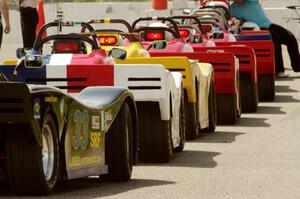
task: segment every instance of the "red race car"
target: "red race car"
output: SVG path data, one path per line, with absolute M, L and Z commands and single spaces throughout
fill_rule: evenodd
M 255 54 L 253 49 L 249 47 L 239 45 L 233 46 L 206 46 L 202 43 L 190 42 L 194 40 L 194 37 L 198 37 L 199 34 L 205 38 L 209 38 L 205 33 L 201 23 L 199 19 L 195 16 L 175 16 L 171 18 L 181 21 L 184 25 L 179 25 L 179 30 L 182 32 L 186 32 L 191 34 L 181 35 L 186 37 L 186 42 L 190 44 L 193 48 L 195 52 L 201 52 L 205 53 L 210 52 L 230 52 L 234 54 L 238 58 L 239 62 L 240 72 L 240 84 L 241 102 L 242 112 L 254 112 L 257 110 L 258 100 L 257 76 L 256 61 Z M 206 56 L 200 61 L 206 61 L 214 65 L 217 63 L 215 62 L 211 62 L 211 57 Z M 204 40 L 202 40 L 208 42 L 209 41 L 215 44 L 214 39 Z M 194 24 L 198 24 L 196 29 Z M 200 33 L 196 31 L 202 30 Z M 190 23 L 187 26 L 186 23 Z M 192 34 L 196 32 L 196 35 Z M 201 41 L 202 39 L 197 39 Z

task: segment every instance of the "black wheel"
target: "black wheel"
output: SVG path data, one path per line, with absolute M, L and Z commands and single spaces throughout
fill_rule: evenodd
M 217 112 L 216 95 L 214 85 L 214 81 L 212 80 L 210 84 L 209 97 L 209 127 L 200 130 L 201 133 L 213 133 L 215 130 L 217 122 Z
M 41 134 L 42 142 L 42 147 L 37 146 L 34 142 L 30 132 L 24 132 L 25 129 L 30 129 L 23 126 L 15 126 L 8 129 L 11 131 L 7 133 L 6 149 L 7 155 L 7 168 L 9 181 L 12 188 L 17 194 L 26 195 L 45 195 L 50 193 L 54 188 L 58 179 L 59 163 L 59 146 L 57 130 L 54 120 L 50 114 L 46 114 L 43 119 L 42 136 Z
M 130 109 L 128 104 L 124 103 L 122 107 L 109 130 L 108 131 L 105 136 L 105 161 L 108 166 L 108 173 L 100 176 L 101 179 L 105 181 L 127 181 L 131 178 L 133 163 L 133 143 L 132 122 Z
M 140 158 L 143 162 L 156 163 L 164 163 L 168 162 L 171 158 L 173 153 L 173 149 L 171 135 L 171 121 L 162 121 L 160 111 L 159 104 L 155 102 L 137 102 L 138 112 L 139 118 L 139 122 L 138 129 L 139 127 L 140 145 L 141 150 L 140 153 Z
M 252 83 L 251 78 L 251 74 L 249 73 L 241 73 L 240 82 L 240 86 L 241 102 L 241 106 L 242 112 L 256 112 L 257 110 L 258 102 L 258 98 L 257 85 Z
M 198 127 L 197 114 L 197 104 L 188 102 L 188 96 L 186 91 L 184 92 L 185 112 L 185 136 L 186 140 L 194 140 L 197 138 L 199 126 Z
M 180 133 L 180 142 L 179 146 L 174 149 L 175 152 L 179 152 L 183 151 L 185 144 L 185 118 L 184 101 L 184 91 L 182 91 L 180 107 L 180 116 L 179 120 L 180 119 L 179 123 L 180 127 L 179 125 Z
M 275 79 L 274 75 L 258 75 L 258 85 L 259 97 L 259 101 L 274 101 L 275 97 Z
M 217 120 L 218 124 L 235 124 L 237 120 L 238 115 L 237 104 L 237 99 L 236 95 L 230 94 L 219 94 L 216 96 L 217 106 Z

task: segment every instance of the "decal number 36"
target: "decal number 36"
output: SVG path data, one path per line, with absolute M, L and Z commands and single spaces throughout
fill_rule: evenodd
M 88 133 L 89 115 L 87 110 L 86 112 L 86 110 L 82 112 L 78 110 L 76 110 L 74 114 L 74 116 L 73 120 L 75 124 L 75 134 L 72 138 L 73 149 L 76 150 L 80 150 L 78 149 L 85 150 L 86 150 L 89 142 L 88 142 L 89 137 Z

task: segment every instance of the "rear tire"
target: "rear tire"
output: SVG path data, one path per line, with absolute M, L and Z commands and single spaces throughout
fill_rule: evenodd
M 217 112 L 216 95 L 214 85 L 214 81 L 211 81 L 210 85 L 209 96 L 209 127 L 208 127 L 199 131 L 202 133 L 213 133 L 215 130 L 217 122 Z
M 184 92 L 185 114 L 185 134 L 186 132 L 185 136 L 186 140 L 195 140 L 197 137 L 199 128 L 196 113 L 197 115 L 197 104 L 195 103 L 189 103 L 188 100 L 188 96 L 186 91 Z
M 230 94 L 220 94 L 216 96 L 217 102 L 217 120 L 218 124 L 235 124 L 237 120 L 238 114 L 237 106 L 237 102 L 236 95 Z
M 179 125 L 180 133 L 180 142 L 179 146 L 174 149 L 174 152 L 182 152 L 184 148 L 185 144 L 185 132 L 186 134 L 185 125 L 185 118 L 184 101 L 185 103 L 184 98 L 184 91 L 182 91 L 180 107 L 180 116 L 179 123 L 180 127 Z
M 258 75 L 258 85 L 259 97 L 259 101 L 274 101 L 275 97 L 275 79 L 274 75 Z
M 7 134 L 6 146 L 7 158 L 7 168 L 9 181 L 12 188 L 17 194 L 26 195 L 48 195 L 54 188 L 58 179 L 59 165 L 59 147 L 57 129 L 54 120 L 50 114 L 46 114 L 43 119 L 42 137 L 43 145 L 42 147 L 37 146 L 34 142 L 31 132 L 24 132 L 24 129 L 30 129 L 23 126 L 12 126 Z
M 240 85 L 241 103 L 241 108 L 242 112 L 256 112 L 257 110 L 258 102 L 258 98 L 257 85 L 252 83 L 251 78 L 251 74 L 249 73 L 241 73 L 240 81 Z
M 106 134 L 105 141 L 105 161 L 108 166 L 108 173 L 99 177 L 105 181 L 128 181 L 130 178 L 132 173 L 133 159 L 133 135 L 131 114 L 129 106 L 127 103 L 124 103 L 122 107 L 109 130 Z
M 137 102 L 138 111 L 139 119 L 140 147 L 141 149 L 140 153 L 140 158 L 143 162 L 156 163 L 167 163 L 171 159 L 173 152 L 173 147 L 171 137 L 171 121 L 161 121 L 161 115 L 158 103 L 150 102 Z

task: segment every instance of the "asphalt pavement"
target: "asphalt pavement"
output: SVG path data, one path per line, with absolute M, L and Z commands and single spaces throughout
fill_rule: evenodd
M 223 199 L 232 198 L 236 199 L 271 198 L 295 199 L 300 197 L 300 132 L 300 74 L 293 73 L 289 67 L 286 70 L 290 77 L 283 79 L 276 80 L 276 101 L 268 103 L 259 103 L 258 112 L 253 114 L 244 114 L 235 126 L 218 126 L 214 134 L 202 134 L 194 141 L 187 143 L 183 152 L 175 155 L 169 164 L 141 164 L 134 167 L 132 180 L 125 183 L 103 183 L 96 177 L 73 180 L 59 186 L 48 198 L 62 198 L 66 199 L 85 198 L 89 199 L 100 198 L 116 198 L 124 199 L 141 198 L 145 199 L 168 198 L 180 198 Z M 0 186 L 0 198 L 17 198 L 3 182 Z M 287 56 L 285 54 L 285 60 L 288 66 Z

